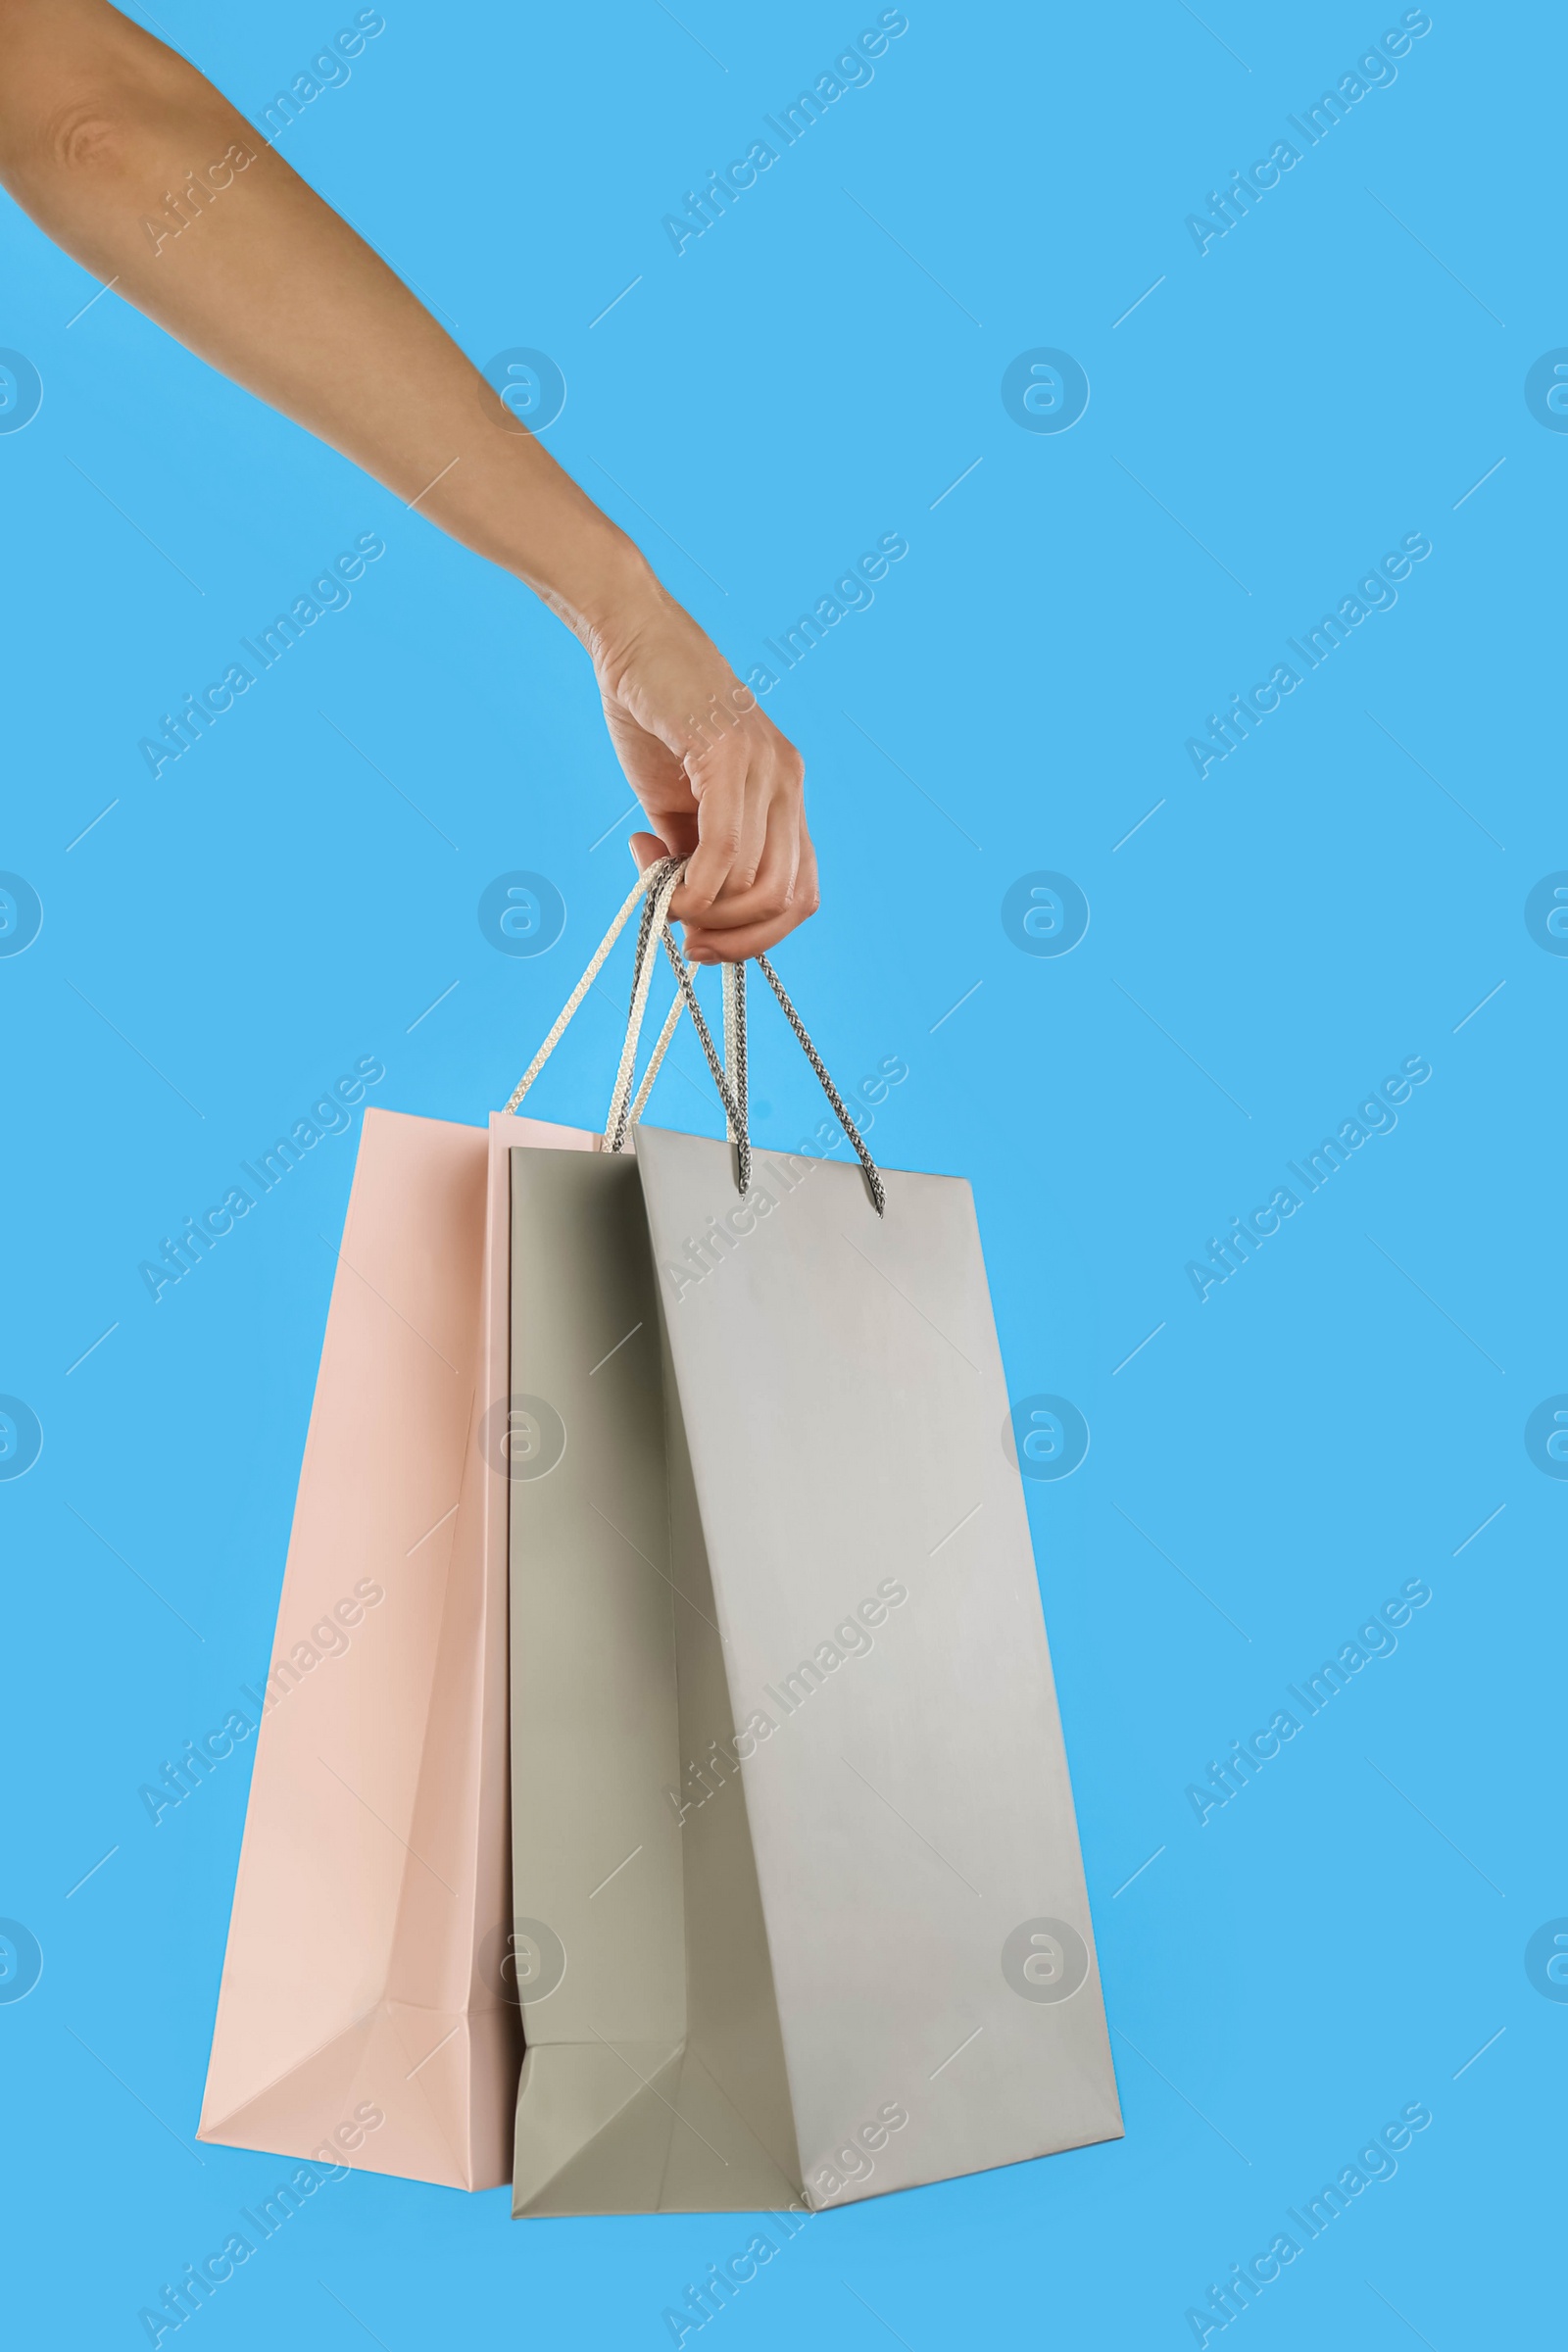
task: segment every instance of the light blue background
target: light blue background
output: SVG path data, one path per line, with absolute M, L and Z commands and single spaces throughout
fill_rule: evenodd
M 840 1076 L 907 1059 L 872 1136 L 887 1161 L 973 1179 L 1012 1394 L 1067 1396 L 1093 1432 L 1081 1469 L 1028 1490 L 1126 2117 L 1125 2141 L 821 2216 L 705 2332 L 718 2345 L 1190 2344 L 1185 2314 L 1410 2101 L 1434 2123 L 1236 2325 L 1261 2346 L 1531 2343 L 1552 2309 L 1567 2012 L 1526 1980 L 1527 1938 L 1568 1907 L 1561 1839 L 1562 1486 L 1526 1458 L 1525 1417 L 1568 1382 L 1561 1333 L 1562 1004 L 1568 966 L 1526 934 L 1526 893 L 1568 859 L 1559 741 L 1563 437 L 1526 411 L 1526 368 L 1568 337 L 1559 268 L 1561 22 L 1443 5 L 1397 73 L 1201 258 L 1183 219 L 1347 70 L 1399 10 L 1157 4 L 1074 13 L 919 5 L 875 73 L 678 260 L 660 222 L 877 13 L 634 1 L 543 15 L 388 0 L 386 31 L 286 135 L 283 152 L 443 311 L 477 363 L 517 344 L 552 354 L 569 388 L 550 442 L 743 669 L 882 532 L 910 553 L 766 702 L 806 756 L 825 905 L 778 961 Z M 1 1493 L 10 1803 L 0 1904 L 42 1941 L 42 1982 L 0 2013 L 20 2335 L 107 2348 L 281 2176 L 270 2156 L 192 2147 L 250 1771 L 247 1747 L 154 1830 L 136 1794 L 265 1665 L 355 1144 L 335 1137 L 155 1307 L 135 1269 L 362 1054 L 385 1059 L 376 1102 L 474 1122 L 505 1099 L 628 880 L 626 805 L 584 658 L 530 597 L 106 294 L 6 202 L 0 335 L 41 370 L 42 412 L 0 446 L 7 541 L 4 865 L 42 894 L 42 935 L 0 970 L 8 1120 L 0 1382 L 41 1417 L 42 1458 Z M 506 2204 L 361 2174 L 326 2187 L 202 2313 L 207 2345 L 666 2344 L 662 2310 L 747 2236 L 730 2217 L 511 2225 Z M 388 554 L 197 749 L 152 783 L 136 741 L 365 530 Z M 1242 749 L 1200 783 L 1183 742 L 1410 531 L 1434 553 Z M 1200 1304 L 1183 1267 L 1409 1054 L 1433 1077 L 1245 1270 Z M 1200 1825 L 1183 1792 L 1411 1577 L 1432 1603 L 1235 1802 Z M 293 0 L 252 17 L 159 0 L 168 31 L 253 118 L 351 13 Z M 1019 954 L 999 917 L 1008 885 L 1041 867 L 1073 876 L 1092 906 L 1087 937 L 1059 960 Z M 514 866 L 551 876 L 569 912 L 548 956 L 503 957 L 475 922 L 484 885 Z M 1074 354 L 1093 391 L 1070 432 L 1020 431 L 999 397 L 1006 364 L 1038 345 Z M 539 1090 L 542 1110 L 588 1123 L 609 1094 L 612 1012 L 594 1004 Z M 790 1144 L 819 1113 L 781 1023 L 758 1016 L 758 1134 Z M 713 1131 L 710 1092 L 688 1034 L 653 1115 Z

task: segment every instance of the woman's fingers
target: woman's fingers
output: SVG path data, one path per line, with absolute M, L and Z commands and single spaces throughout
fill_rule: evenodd
M 689 950 L 738 959 L 780 938 L 815 906 L 813 863 L 809 906 L 798 892 L 797 883 L 809 847 L 804 818 L 802 761 L 792 748 L 771 729 L 746 731 L 705 755 L 695 782 L 699 841 L 671 911 L 685 926 Z
M 744 891 L 723 890 L 701 922 L 684 917 L 684 948 L 689 959 L 701 962 L 743 960 L 768 949 L 816 909 L 817 896 L 815 860 L 809 843 L 788 809 L 776 812 L 753 885 Z M 650 832 L 639 832 L 630 837 L 629 845 L 640 873 L 671 853 L 665 842 Z
M 646 872 L 650 865 L 672 854 L 665 843 L 657 836 L 648 832 L 636 832 L 629 837 L 628 846 L 636 863 L 639 874 Z
M 749 782 L 754 799 L 759 789 L 748 743 L 733 736 L 692 761 L 691 787 L 695 800 L 698 839 L 673 908 L 679 920 L 707 920 L 737 867 L 747 832 L 747 802 Z
M 801 904 L 782 917 L 756 922 L 734 930 L 710 933 L 688 934 L 684 944 L 688 960 L 699 964 L 739 962 L 770 951 L 814 909 L 809 906 Z
M 599 658 L 605 706 L 612 740 L 652 828 L 633 849 L 641 866 L 660 854 L 684 858 L 688 864 L 670 910 L 684 928 L 688 953 L 707 960 L 739 960 L 772 945 L 816 909 L 816 873 L 804 813 L 804 765 L 799 754 L 721 665 L 706 638 L 681 614 L 679 630 L 635 636 Z
M 756 882 L 746 893 L 723 894 L 703 920 L 686 921 L 686 952 L 695 961 L 740 961 L 771 947 L 814 912 L 819 903 L 815 857 L 803 825 L 780 825 L 776 861 L 772 835 Z
M 690 933 L 716 936 L 769 922 L 778 922 L 779 935 L 802 917 L 794 904 L 799 876 L 809 847 L 798 809 L 791 804 L 774 800 L 768 808 L 762 851 L 750 881 L 740 879 L 745 869 L 738 858 L 721 893 L 710 906 L 687 910 L 683 915 Z

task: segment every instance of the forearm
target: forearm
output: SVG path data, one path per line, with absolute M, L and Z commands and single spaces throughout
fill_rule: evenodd
M 196 71 L 101 0 L 0 0 L 0 179 L 50 237 L 203 358 L 352 459 L 439 527 L 524 580 L 574 629 L 591 654 L 612 742 L 657 834 L 633 837 L 640 858 L 667 850 L 690 860 L 672 911 L 698 960 L 739 960 L 772 945 L 816 906 L 815 861 L 804 817 L 802 761 L 695 621 L 662 591 L 642 557 L 516 420 L 413 294 Z
M 590 644 L 609 614 L 660 594 L 641 556 L 525 430 L 517 430 L 476 369 L 398 278 L 193 68 L 100 0 L 0 0 L 0 179 L 49 236 L 202 357 L 338 449 L 457 539 L 524 579 Z

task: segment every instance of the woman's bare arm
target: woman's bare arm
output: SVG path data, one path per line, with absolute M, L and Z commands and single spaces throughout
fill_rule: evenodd
M 662 588 L 642 555 L 507 411 L 474 368 L 403 283 L 197 71 L 101 0 L 0 0 L 0 180 L 51 238 L 202 357 L 349 457 L 455 538 L 523 579 L 578 636 L 594 662 L 612 739 L 658 839 L 639 837 L 639 856 L 695 853 L 674 911 L 686 923 L 688 951 L 705 960 L 735 959 L 769 946 L 816 907 L 815 863 L 804 817 L 802 761 L 696 623 Z

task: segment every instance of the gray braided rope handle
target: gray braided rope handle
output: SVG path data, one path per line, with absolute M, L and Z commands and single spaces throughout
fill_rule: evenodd
M 724 1108 L 739 1158 L 739 1189 L 744 1193 L 750 1185 L 751 1152 L 746 1131 L 746 1069 L 744 965 L 733 966 L 738 979 L 726 993 L 726 1028 L 734 1027 L 729 1057 L 738 1082 L 733 1092 L 699 1005 L 690 976 L 666 921 L 662 937 Z M 878 1216 L 886 1216 L 886 1196 L 884 1182 L 802 1021 L 765 955 L 756 957 L 859 1161 Z
M 730 1139 L 736 1150 L 739 1188 L 744 1196 L 751 1183 L 751 1150 L 749 1131 L 745 960 L 722 965 L 723 1056 L 726 1073 L 730 1076 L 738 1116 L 729 1123 Z
M 654 911 L 661 884 L 667 876 L 669 870 L 680 861 L 672 858 L 657 861 L 649 873 L 649 885 L 640 909 L 640 918 L 633 958 L 630 1004 L 634 1006 L 638 985 L 651 937 Z
M 662 941 L 677 978 L 681 994 L 708 1061 L 709 1068 L 723 1106 L 731 1137 L 740 1139 L 739 1189 L 744 1193 L 750 1185 L 750 1144 L 745 1138 L 744 1082 L 739 1102 L 733 1091 L 697 998 L 689 971 L 667 923 L 662 928 Z
M 756 960 L 774 993 L 795 1035 L 819 1081 L 836 1116 L 852 1143 L 864 1172 L 877 1214 L 881 1217 L 886 1214 L 886 1196 L 882 1178 L 854 1123 L 851 1119 L 814 1046 L 765 954 L 759 953 Z

